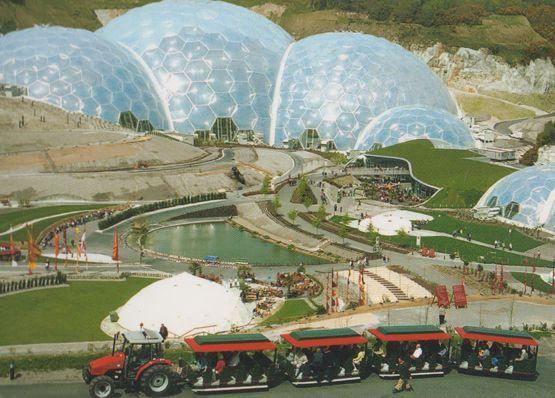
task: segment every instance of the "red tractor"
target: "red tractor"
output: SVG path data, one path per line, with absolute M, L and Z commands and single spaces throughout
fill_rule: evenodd
M 109 398 L 113 396 L 116 388 L 123 388 L 133 390 L 141 390 L 147 395 L 157 397 L 167 395 L 174 386 L 178 377 L 173 368 L 173 363 L 169 360 L 162 358 L 162 346 L 163 338 L 158 332 L 149 330 L 119 333 L 114 336 L 112 354 L 92 361 L 82 371 L 83 379 L 89 386 L 89 393 L 92 398 Z

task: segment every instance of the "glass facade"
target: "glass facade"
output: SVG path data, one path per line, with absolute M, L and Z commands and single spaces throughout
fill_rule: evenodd
M 247 9 L 224 2 L 201 0 L 175 1 L 167 0 L 131 10 L 97 31 L 99 35 L 122 44 L 140 56 L 152 71 L 164 91 L 175 129 L 186 133 L 211 129 L 217 118 L 232 118 L 239 130 L 250 130 L 267 135 L 270 128 L 270 110 L 276 78 L 281 58 L 292 39 L 283 29 L 262 16 Z
M 306 38 L 294 44 L 288 53 L 284 66 L 277 108 L 275 132 L 271 132 L 271 144 L 280 145 L 286 139 L 297 138 L 307 129 L 316 129 L 323 139 L 333 139 L 339 150 L 353 149 L 359 135 L 373 119 L 389 109 L 405 105 L 421 105 L 456 113 L 456 107 L 444 85 L 425 64 L 403 48 L 384 39 L 360 33 L 325 33 Z
M 374 144 L 379 144 L 383 147 L 394 145 L 398 143 L 416 139 L 428 139 L 438 148 L 457 149 L 474 148 L 474 141 L 466 125 L 452 114 L 441 109 L 418 106 L 406 106 L 390 109 L 374 119 L 364 130 L 356 142 L 355 149 L 364 150 L 370 150 Z
M 521 223 L 530 228 L 543 227 L 555 233 L 555 164 L 548 164 L 529 167 L 515 172 L 505 177 L 492 186 L 480 200 L 477 206 L 499 207 L 501 216 Z
M 11 33 L 0 38 L 0 82 L 20 85 L 27 89 L 30 96 L 71 111 L 78 111 L 114 122 L 149 130 L 153 128 L 189 133 L 210 131 L 217 137 L 262 136 L 268 144 L 279 146 L 293 142 L 304 147 L 346 150 L 371 148 L 374 144 L 387 145 L 413 138 L 430 138 L 436 145 L 455 148 L 472 146 L 472 140 L 464 125 L 455 118 L 456 106 L 442 82 L 422 61 L 405 49 L 384 39 L 361 33 L 329 33 L 312 36 L 296 42 L 280 27 L 264 17 L 245 8 L 224 2 L 208 0 L 165 0 L 129 10 L 94 33 L 82 30 L 53 27 L 39 27 Z
M 118 123 L 122 112 L 131 112 L 139 121 L 146 120 L 159 129 L 168 129 L 169 122 L 162 100 L 158 95 L 154 84 L 148 77 L 147 71 L 122 47 L 86 30 L 73 29 L 57 27 L 36 27 L 13 32 L 0 38 L 0 82 L 26 87 L 29 96 L 62 108 L 68 111 L 75 111 Z

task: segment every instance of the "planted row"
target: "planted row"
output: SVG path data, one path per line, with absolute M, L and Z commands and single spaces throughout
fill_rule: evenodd
M 99 222 L 99 228 L 103 230 L 135 216 L 153 211 L 182 205 L 226 198 L 226 192 L 219 193 L 213 192 L 211 193 L 203 194 L 192 196 L 187 196 L 155 202 L 127 209 L 110 216 L 104 220 Z

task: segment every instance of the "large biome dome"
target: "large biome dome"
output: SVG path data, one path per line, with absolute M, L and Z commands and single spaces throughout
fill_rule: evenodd
M 0 38 L 0 82 L 25 87 L 29 96 L 62 108 L 68 111 L 75 111 L 94 116 L 116 123 L 120 122 L 120 116 L 133 114 L 137 121 L 149 121 L 153 128 L 164 129 L 169 128 L 168 119 L 162 101 L 157 94 L 155 86 L 148 78 L 148 72 L 123 48 L 95 34 L 85 30 L 56 27 L 36 27 L 10 33 Z
M 270 110 L 277 73 L 281 57 L 292 40 L 286 32 L 266 18 L 242 7 L 219 1 L 195 0 L 167 0 L 131 10 L 100 29 L 97 33 L 111 40 L 121 43 L 140 56 L 151 69 L 165 92 L 175 130 L 187 133 L 210 129 L 218 118 L 231 118 L 238 129 L 267 134 L 270 127 Z
M 467 126 L 459 119 L 445 110 L 420 106 L 405 106 L 388 110 L 377 117 L 369 124 L 359 136 L 354 149 L 361 150 L 370 150 L 375 144 L 384 147 L 391 146 L 399 143 L 417 139 L 429 139 L 436 148 L 453 149 L 466 149 L 474 147 L 474 141 Z
M 542 227 L 555 233 L 555 163 L 541 166 L 533 166 L 514 172 L 495 183 L 481 198 L 477 207 L 499 208 L 501 217 L 512 220 L 530 228 Z
M 280 88 L 275 111 L 275 131 L 271 132 L 270 144 L 280 145 L 284 140 L 297 139 L 308 130 L 316 130 L 321 139 L 333 139 L 337 148 L 344 150 L 353 149 L 359 135 L 372 119 L 392 108 L 407 105 L 420 105 L 456 113 L 456 107 L 444 85 L 425 64 L 405 49 L 384 39 L 365 34 L 353 33 L 325 33 L 306 38 L 294 44 L 286 56 L 282 71 L 282 80 L 277 84 Z

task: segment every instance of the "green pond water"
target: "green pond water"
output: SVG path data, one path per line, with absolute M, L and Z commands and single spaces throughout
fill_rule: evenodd
M 323 262 L 318 258 L 302 254 L 274 244 L 259 239 L 246 231 L 242 231 L 226 223 L 203 223 L 172 227 L 161 229 L 148 234 L 145 246 L 150 249 L 165 253 L 195 258 L 202 258 L 208 255 L 214 255 L 225 261 L 243 261 L 251 264 L 296 265 L 302 262 L 306 264 L 317 264 Z

